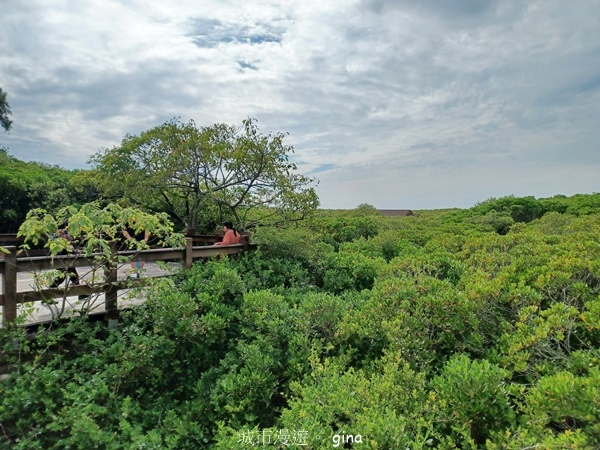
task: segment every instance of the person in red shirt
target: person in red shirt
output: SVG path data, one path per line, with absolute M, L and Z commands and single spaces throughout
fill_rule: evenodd
M 214 244 L 215 245 L 226 245 L 239 244 L 241 238 L 239 232 L 233 228 L 232 222 L 226 221 L 223 225 L 223 229 L 225 233 L 222 241 Z

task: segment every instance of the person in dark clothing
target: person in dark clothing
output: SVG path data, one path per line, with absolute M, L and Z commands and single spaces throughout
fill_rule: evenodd
M 131 226 L 121 231 L 126 240 L 124 244 L 125 249 L 132 249 L 137 247 L 134 243 L 132 247 L 129 246 L 127 241 L 135 241 L 139 242 L 143 240 L 143 241 L 147 243 L 150 236 L 150 232 L 141 231 L 137 233 Z M 140 278 L 144 267 L 145 263 L 144 261 L 131 261 L 131 268 L 135 270 L 136 274 L 136 278 Z
M 75 267 L 69 266 L 57 269 L 60 273 L 56 277 L 49 287 L 52 288 L 57 288 L 62 283 L 63 283 L 68 275 L 71 286 L 80 284 L 79 275 Z M 58 228 L 58 237 L 65 239 L 67 242 L 66 249 L 59 253 L 62 255 L 67 255 L 72 253 L 74 241 L 73 237 L 68 232 L 68 222 L 65 220 Z

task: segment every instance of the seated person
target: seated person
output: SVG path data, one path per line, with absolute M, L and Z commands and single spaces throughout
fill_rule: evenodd
M 223 225 L 223 229 L 225 233 L 222 241 L 214 244 L 215 245 L 226 245 L 239 244 L 241 239 L 240 233 L 233 228 L 232 222 L 226 221 Z

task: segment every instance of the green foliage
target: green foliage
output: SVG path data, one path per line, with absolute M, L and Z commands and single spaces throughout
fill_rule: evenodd
M 567 197 L 560 195 L 547 199 L 540 199 L 540 202 L 546 211 L 551 211 L 563 214 L 569 214 L 577 216 L 582 216 L 599 213 L 600 207 L 600 193 L 595 193 L 593 194 L 577 194 L 571 197 Z
M 565 434 L 579 430 L 587 436 L 590 447 L 597 447 L 600 443 L 600 370 L 596 366 L 591 368 L 584 376 L 578 376 L 570 372 L 558 372 L 552 375 L 543 377 L 525 396 L 523 423 L 542 434 L 547 430 L 553 430 Z
M 242 449 L 261 445 L 259 438 L 306 439 L 307 445 L 288 448 L 349 448 L 348 436 L 358 437 L 351 448 L 384 449 L 409 448 L 600 448 L 598 388 L 600 379 L 600 214 L 585 209 L 586 196 L 548 200 L 506 198 L 467 210 L 424 211 L 417 217 L 386 218 L 365 207 L 350 211 L 323 211 L 300 226 L 256 228 L 253 238 L 260 250 L 242 257 L 205 261 L 151 286 L 145 303 L 122 313 L 118 328 L 109 328 L 78 321 L 30 339 L 20 329 L 1 330 L 2 362 L 13 370 L 0 385 L 0 448 L 209 448 Z M 36 236 L 57 225 L 61 218 L 38 214 L 26 232 Z M 95 228 L 88 213 L 68 223 L 80 232 Z M 68 243 L 55 240 L 55 251 L 68 250 Z M 282 440 L 267 445 L 286 449 Z
M 300 262 L 308 267 L 315 268 L 322 264 L 323 258 L 334 250 L 333 246 L 323 242 L 323 236 L 314 233 L 307 229 L 296 227 L 289 227 L 284 229 L 272 227 L 261 227 L 254 232 L 252 237 L 253 241 L 259 245 L 260 252 L 268 258 L 276 258 Z
M 20 227 L 17 236 L 24 239 L 24 248 L 30 243 L 35 245 L 41 242 L 45 242 L 45 247 L 49 249 L 52 256 L 64 252 L 75 254 L 82 253 L 88 256 L 95 252 L 110 254 L 110 243 L 114 241 L 119 243 L 118 249 L 148 249 L 148 243 L 141 239 L 124 240 L 122 231 L 130 228 L 136 233 L 150 233 L 164 246 L 176 247 L 183 245 L 183 236 L 173 233 L 173 227 L 166 214 L 149 214 L 135 208 L 123 208 L 115 203 L 102 207 L 97 201 L 82 206 L 78 208 L 71 206 L 61 209 L 54 216 L 41 209 L 31 210 Z M 67 239 L 59 233 L 59 229 L 64 229 L 73 240 Z
M 430 398 L 436 418 L 435 423 L 440 435 L 444 436 L 443 442 L 450 443 L 458 443 L 465 447 L 484 444 L 491 432 L 501 430 L 514 425 L 515 417 L 509 397 L 506 381 L 508 373 L 486 360 L 477 360 L 471 361 L 466 355 L 460 355 L 449 360 L 444 367 L 441 374 L 433 379 L 430 384 L 432 391 Z
M 377 208 L 370 204 L 366 203 L 360 203 L 355 209 L 350 211 L 349 213 L 353 215 L 360 216 L 368 216 L 372 215 L 377 216 L 381 216 L 381 214 Z
M 12 121 L 8 118 L 12 113 L 7 98 L 7 93 L 3 91 L 0 86 L 0 125 L 5 131 L 9 131 L 12 125 Z
M 361 435 L 365 448 L 422 448 L 428 439 L 425 430 L 432 425 L 421 416 L 420 405 L 424 404 L 426 398 L 425 379 L 424 374 L 414 372 L 398 358 L 391 357 L 386 358 L 371 371 L 347 369 L 339 362 L 329 359 L 322 363 L 313 356 L 311 358 L 311 373 L 301 382 L 293 382 L 292 387 L 294 396 L 289 408 L 283 412 L 281 420 L 282 427 L 307 431 L 312 448 L 319 449 L 331 448 L 336 443 L 334 439 L 335 435 Z
M 481 224 L 487 227 L 489 227 L 494 231 L 502 235 L 507 234 L 510 228 L 515 222 L 515 221 L 511 215 L 508 211 L 499 211 L 493 210 L 488 212 L 482 216 L 477 216 L 470 220 L 474 223 Z
M 47 286 L 56 287 L 65 280 L 61 301 L 49 300 L 48 304 L 58 303 L 58 307 L 50 310 L 54 319 L 58 319 L 65 313 L 70 289 L 76 284 L 85 284 L 93 286 L 111 281 L 106 277 L 105 268 L 112 267 L 116 269 L 129 262 L 141 250 L 149 249 L 149 244 L 144 237 L 152 235 L 153 244 L 180 248 L 184 243 L 183 236 L 173 232 L 173 226 L 165 214 L 149 214 L 135 208 L 123 208 L 115 204 L 102 207 L 97 201 L 77 208 L 72 206 L 61 209 L 54 216 L 41 209 L 31 210 L 19 229 L 17 236 L 23 238 L 22 250 L 28 250 L 33 246 L 44 246 L 53 258 L 52 262 L 56 270 L 48 272 L 34 273 L 35 289 L 44 290 Z M 98 293 L 81 299 L 72 308 L 83 314 L 89 313 L 100 304 Z M 86 257 L 90 268 L 84 273 L 80 273 L 74 268 L 76 259 Z M 128 229 L 140 238 L 125 239 L 123 232 Z
M 357 253 L 341 251 L 337 253 L 330 253 L 324 263 L 325 268 L 323 276 L 323 287 L 328 291 L 336 293 L 340 293 L 349 290 L 356 290 L 369 289 L 373 286 L 376 277 L 380 269 L 384 266 L 385 262 L 382 258 L 373 258 Z
M 492 198 L 477 205 L 475 209 L 479 214 L 485 214 L 494 211 L 500 213 L 508 213 L 515 222 L 529 222 L 542 216 L 544 212 L 543 206 L 533 197 L 524 197 L 520 198 L 512 196 L 508 196 L 497 199 Z
M 330 237 L 333 242 L 338 245 L 345 242 L 350 242 L 362 237 L 367 239 L 376 236 L 378 232 L 377 218 L 367 216 L 360 216 L 356 217 L 350 216 L 348 217 L 342 217 L 326 222 L 322 233 Z
M 167 212 L 176 223 L 189 229 L 195 229 L 202 215 L 206 224 L 212 223 L 212 231 L 215 225 L 233 217 L 241 229 L 249 225 L 299 220 L 318 207 L 318 200 L 311 179 L 296 173 L 296 165 L 288 161 L 294 147 L 283 144 L 285 133 L 261 135 L 254 119 L 246 119 L 241 127 L 219 124 L 198 128 L 193 121 L 186 123 L 174 119 L 137 136 L 127 135 L 119 147 L 101 150 L 91 160 L 96 169 L 99 183 L 106 195 L 121 197 L 152 210 Z M 113 183 L 116 178 L 121 183 Z
M 79 205 L 96 200 L 99 196 L 91 180 L 83 184 L 81 180 L 85 177 L 84 171 L 69 171 L 56 166 L 32 162 L 27 163 L 19 160 L 9 155 L 6 150 L 0 149 L 0 233 L 16 233 L 20 225 L 25 219 L 27 214 L 30 210 L 38 208 L 45 209 L 54 213 L 59 209 L 71 205 Z
M 260 246 L 248 269 L 254 273 L 259 282 L 258 289 L 265 284 L 289 287 L 295 286 L 306 288 L 321 286 L 326 265 L 326 260 L 333 252 L 334 246 L 322 241 L 323 237 L 300 227 L 277 228 L 273 227 L 260 227 L 253 235 L 253 241 Z

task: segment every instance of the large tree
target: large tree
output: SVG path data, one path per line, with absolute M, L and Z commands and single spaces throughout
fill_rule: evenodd
M 137 135 L 126 135 L 120 146 L 101 150 L 93 156 L 90 162 L 95 166 L 99 184 L 107 195 L 123 197 L 134 203 L 156 211 L 167 211 L 174 220 L 189 229 L 227 218 L 233 218 L 241 228 L 258 223 L 300 219 L 318 206 L 318 198 L 312 185 L 314 180 L 296 173 L 297 167 L 288 160 L 294 148 L 283 143 L 285 133 L 264 135 L 260 133 L 254 119 L 246 119 L 241 127 L 217 124 L 207 127 L 199 127 L 192 121 L 185 123 L 177 118 Z
M 5 131 L 9 131 L 11 129 L 12 123 L 8 116 L 12 114 L 10 107 L 7 100 L 7 94 L 0 87 L 0 124 Z

